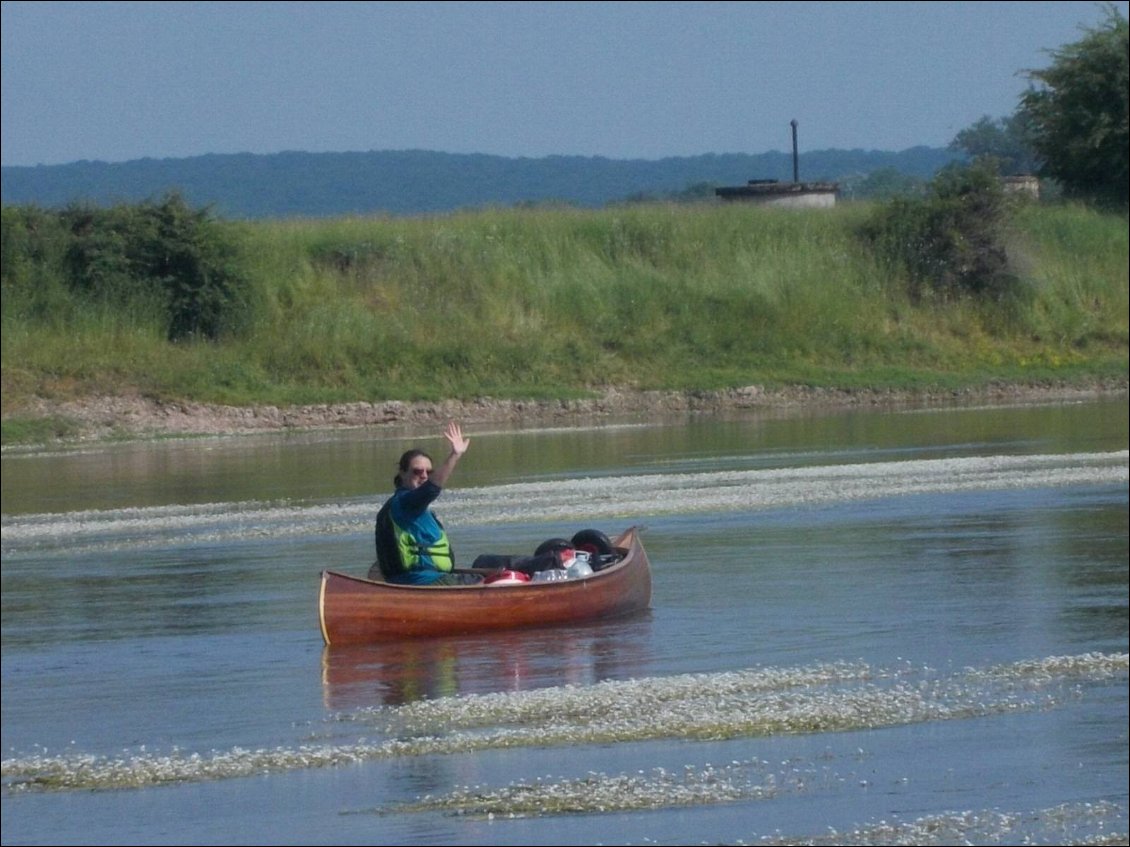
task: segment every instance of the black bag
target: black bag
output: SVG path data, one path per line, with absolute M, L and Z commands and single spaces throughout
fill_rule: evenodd
M 531 556 L 522 556 L 495 554 L 482 554 L 473 561 L 472 567 L 476 569 L 507 570 L 512 570 L 530 574 L 541 571 L 562 567 L 560 556 L 555 552 Z

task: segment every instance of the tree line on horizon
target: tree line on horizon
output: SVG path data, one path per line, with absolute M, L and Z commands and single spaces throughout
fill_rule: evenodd
M 653 160 L 613 160 L 600 157 L 550 156 L 534 159 L 415 150 L 342 153 L 215 154 L 181 159 L 143 159 L 120 163 L 84 161 L 61 165 L 0 168 L 0 198 L 4 205 L 32 204 L 51 209 L 78 203 L 105 206 L 154 200 L 174 190 L 195 206 L 207 206 L 224 218 L 251 219 L 379 214 L 398 215 L 433 214 L 480 207 L 559 204 L 590 208 L 625 202 L 694 200 L 713 196 L 714 187 L 747 183 L 750 179 L 792 180 L 792 155 L 774 151 L 761 154 L 709 154 Z M 958 151 L 918 146 L 902 152 L 831 150 L 802 153 L 799 158 L 802 181 L 838 182 L 852 200 L 888 195 L 893 185 L 922 184 L 947 164 L 965 157 Z

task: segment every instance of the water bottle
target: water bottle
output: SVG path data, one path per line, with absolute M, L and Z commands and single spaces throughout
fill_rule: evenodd
M 593 574 L 593 570 L 590 564 L 590 557 L 588 553 L 584 551 L 577 551 L 573 560 L 568 566 L 565 571 L 567 578 L 572 579 L 582 578 Z

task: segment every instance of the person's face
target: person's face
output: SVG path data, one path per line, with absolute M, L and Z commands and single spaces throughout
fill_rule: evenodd
M 412 459 L 409 467 L 402 475 L 402 482 L 404 486 L 410 489 L 414 489 L 418 487 L 428 480 L 432 471 L 432 463 L 426 456 L 417 456 Z

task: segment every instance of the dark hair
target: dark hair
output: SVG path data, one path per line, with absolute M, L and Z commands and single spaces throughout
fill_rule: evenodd
M 420 449 L 411 449 L 403 453 L 399 460 L 398 466 L 399 470 L 398 474 L 394 476 L 394 488 L 401 488 L 400 475 L 407 472 L 410 468 L 412 460 L 422 456 L 432 461 L 431 456 L 426 452 Z

